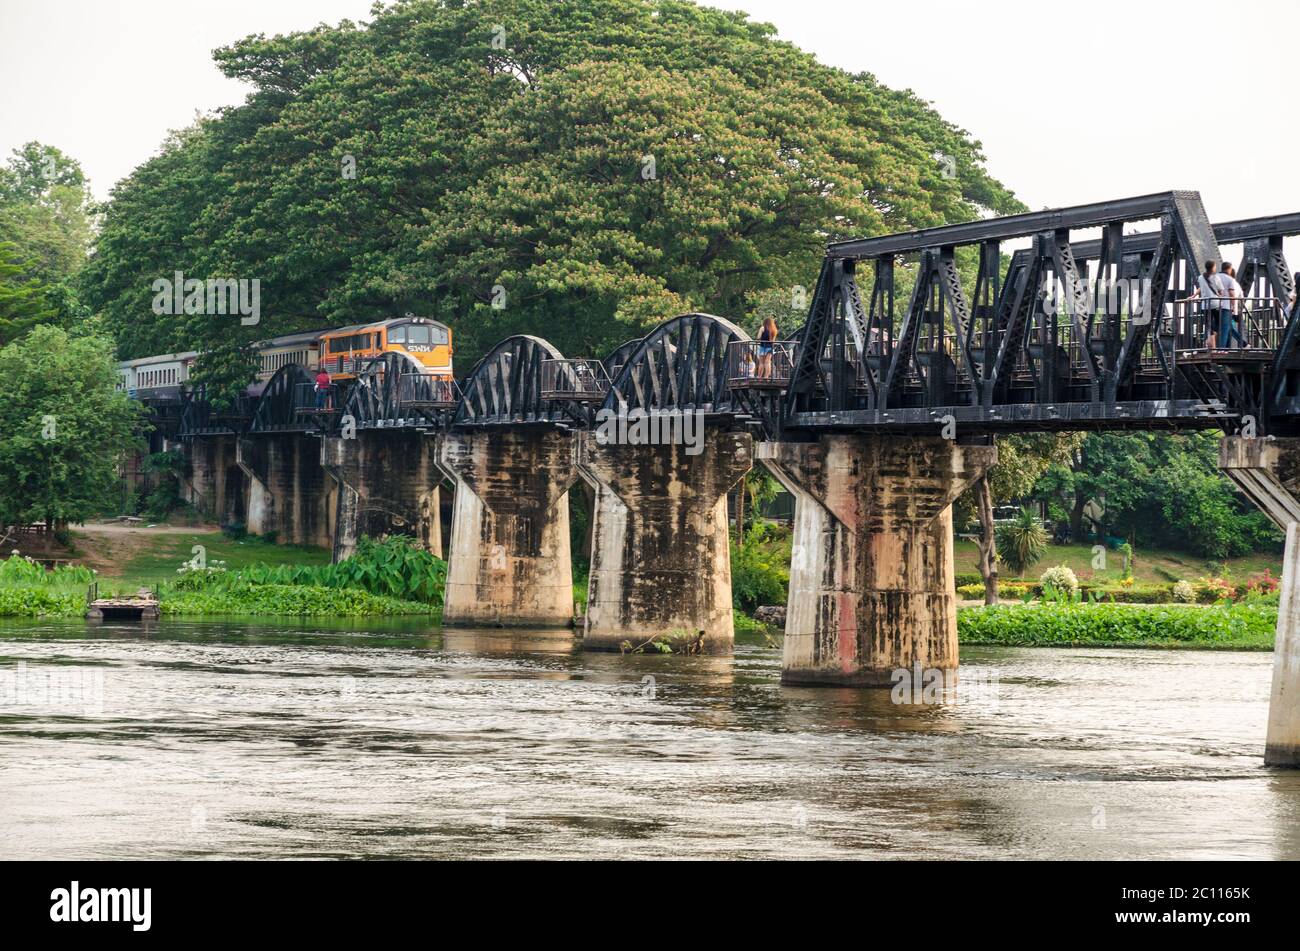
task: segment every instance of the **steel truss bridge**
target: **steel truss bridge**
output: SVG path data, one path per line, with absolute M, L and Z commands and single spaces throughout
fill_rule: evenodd
M 1283 255 L 1283 239 L 1300 233 L 1300 213 L 1211 225 L 1197 192 L 1172 192 L 830 244 L 804 324 L 788 341 L 755 341 L 729 320 L 699 312 L 676 317 L 601 359 L 568 359 L 539 336 L 517 335 L 500 342 L 455 386 L 428 378 L 414 362 L 392 353 L 370 363 L 346 395 L 317 408 L 308 370 L 291 364 L 278 371 L 261 394 L 218 412 L 197 391 L 189 394 L 175 430 L 180 437 L 338 432 L 345 423 L 360 429 L 462 430 L 527 425 L 592 428 L 601 412 L 705 412 L 712 424 L 752 430 L 762 438 L 800 440 L 828 431 L 939 433 L 946 425 L 975 437 L 1005 431 L 1206 428 L 1256 435 L 1300 433 L 1300 359 L 1297 355 L 1296 282 Z M 1245 346 L 1209 349 L 1208 316 L 1202 303 L 1187 301 L 1204 261 L 1223 261 L 1222 246 L 1241 246 L 1237 277 L 1246 292 L 1237 309 Z

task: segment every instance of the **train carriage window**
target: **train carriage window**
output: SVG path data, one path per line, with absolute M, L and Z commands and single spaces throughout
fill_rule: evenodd
M 408 331 L 408 326 L 398 326 L 390 328 L 387 333 L 387 337 L 389 344 L 405 344 L 408 339 L 407 335 Z
M 449 338 L 447 329 L 440 327 L 431 327 L 430 329 L 432 338 L 431 341 L 435 346 L 442 346 L 448 344 Z
M 408 342 L 412 344 L 423 345 L 428 345 L 431 339 L 430 328 L 426 325 L 411 325 L 408 330 Z

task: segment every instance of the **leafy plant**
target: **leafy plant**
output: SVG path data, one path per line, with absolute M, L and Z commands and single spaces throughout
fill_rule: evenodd
M 731 564 L 733 603 L 739 609 L 750 612 L 763 605 L 784 604 L 787 599 L 791 545 L 789 533 L 759 522 L 746 535 L 740 544 L 731 543 Z
M 998 557 L 1019 577 L 1042 558 L 1048 548 L 1049 536 L 1035 512 L 1026 506 L 1012 522 L 998 526 L 995 535 Z

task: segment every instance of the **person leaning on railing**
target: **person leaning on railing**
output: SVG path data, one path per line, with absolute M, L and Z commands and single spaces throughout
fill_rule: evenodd
M 322 367 L 318 372 L 315 379 L 315 400 L 317 409 L 324 409 L 328 408 L 328 402 L 331 383 L 329 373 Z

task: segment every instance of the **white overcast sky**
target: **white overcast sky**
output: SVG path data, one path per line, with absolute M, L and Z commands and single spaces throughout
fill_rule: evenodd
M 1300 39 L 1300 4 L 1294 0 L 1255 0 L 1247 7 L 1195 0 L 1090 0 L 1072 5 L 1033 0 L 925 0 L 912 4 L 863 0 L 721 0 L 715 4 L 776 24 L 780 35 L 836 67 L 873 72 L 885 85 L 912 89 L 984 144 L 990 171 L 1034 209 L 1182 188 L 1201 190 L 1212 221 L 1300 210 L 1300 132 L 1296 46 Z M 0 0 L 0 157 L 32 138 L 56 145 L 81 161 L 98 197 L 155 151 L 168 129 L 189 125 L 196 112 L 242 101 L 247 88 L 219 75 L 209 51 L 246 35 L 306 29 L 321 21 L 368 20 L 370 0 Z

